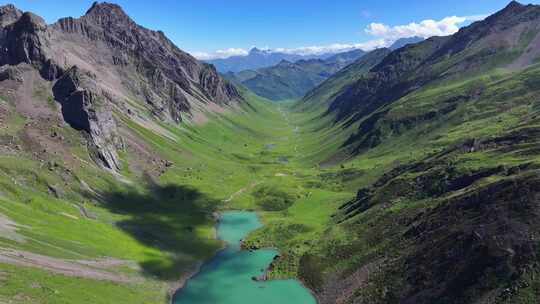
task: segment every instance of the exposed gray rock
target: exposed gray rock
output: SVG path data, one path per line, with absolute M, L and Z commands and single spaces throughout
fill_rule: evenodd
M 12 23 L 16 21 L 21 17 L 22 13 L 21 11 L 17 9 L 14 5 L 10 4 L 6 4 L 8 5 L 0 6 L 0 27 L 2 27 Z
M 6 44 L 2 49 L 3 53 L 1 57 L 0 57 L 2 65 L 7 64 L 15 65 L 19 63 L 40 64 L 46 61 L 47 46 L 43 38 L 47 29 L 47 26 L 41 17 L 28 12 L 22 15 L 17 21 L 7 26 L 7 33 L 5 43 Z
M 0 29 L 0 66 L 7 65 L 17 65 L 21 63 L 27 63 L 32 65 L 39 70 L 44 78 L 48 80 L 53 80 L 61 75 L 63 71 L 55 61 L 51 49 L 51 45 L 49 38 L 51 34 L 48 27 L 42 18 L 30 12 L 26 12 L 20 16 L 18 20 L 10 23 Z
M 23 82 L 24 80 L 22 74 L 22 73 L 17 67 L 13 66 L 2 66 L 4 67 L 0 67 L 0 81 L 9 80 L 13 80 L 19 82 Z
M 95 160 L 107 168 L 114 170 L 118 170 L 121 166 L 116 149 L 121 146 L 121 141 L 118 137 L 117 132 L 117 127 L 108 103 L 95 82 L 94 76 L 88 73 L 81 72 L 81 70 L 76 66 L 67 71 L 54 85 L 53 90 L 56 99 L 61 103 L 64 120 L 74 128 L 78 130 L 86 131 L 89 136 L 89 149 L 93 154 Z

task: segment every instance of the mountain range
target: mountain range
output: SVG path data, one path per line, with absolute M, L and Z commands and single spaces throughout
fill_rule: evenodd
M 227 57 L 229 58 L 208 60 L 207 62 L 214 65 L 220 73 L 236 72 L 273 66 L 284 60 L 293 62 L 298 60 L 323 59 L 332 56 L 333 54 L 328 53 L 317 55 L 308 55 L 292 54 L 269 50 L 264 50 L 254 47 L 249 52 L 247 55 L 242 55 Z
M 296 99 L 301 97 L 334 74 L 363 56 L 368 52 L 358 49 L 340 53 L 331 56 L 325 59 L 304 59 L 293 62 L 283 60 L 275 66 L 268 67 L 255 70 L 246 70 L 235 73 L 231 72 L 224 74 L 225 77 L 233 82 L 244 86 L 258 95 L 275 101 Z M 417 37 L 399 39 L 391 45 L 388 49 L 393 50 L 400 48 L 408 44 L 413 44 L 424 40 L 423 38 Z
M 243 249 L 253 251 L 267 248 L 269 267 L 244 276 L 244 265 L 232 268 L 226 284 L 251 284 L 263 294 L 271 289 L 265 280 L 283 280 L 273 283 L 308 288 L 319 304 L 447 303 L 452 304 L 538 304 L 540 292 L 540 6 L 511 2 L 504 9 L 449 36 L 397 41 L 393 47 L 364 52 L 359 50 L 317 58 L 272 58 L 266 67 L 246 69 L 244 59 L 228 63 L 235 72 L 221 76 L 213 65 L 199 61 L 172 43 L 162 32 L 142 28 L 116 4 L 95 2 L 81 18 L 65 17 L 50 25 L 37 15 L 6 4 L 0 8 L 0 303 L 171 303 L 182 289 L 200 271 L 222 271 L 217 257 L 230 259 L 215 231 L 221 213 L 233 210 L 254 210 L 263 224 L 240 241 Z M 212 298 L 223 286 L 204 285 L 197 297 L 217 304 L 228 299 Z M 271 57 L 266 51 L 251 50 L 256 56 Z M 269 100 L 294 99 L 277 103 Z

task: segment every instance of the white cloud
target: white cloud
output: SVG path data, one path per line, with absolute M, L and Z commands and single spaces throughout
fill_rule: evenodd
M 475 15 L 473 16 L 454 16 L 446 17 L 440 20 L 424 20 L 418 23 L 414 22 L 404 25 L 391 26 L 381 23 L 371 23 L 365 30 L 366 33 L 374 37 L 374 39 L 359 43 L 353 43 L 347 44 L 339 43 L 317 46 L 310 46 L 295 48 L 277 48 L 273 49 L 267 48 L 260 48 L 268 52 L 280 52 L 289 54 L 308 55 L 318 55 L 328 53 L 336 53 L 348 51 L 355 49 L 361 49 L 367 51 L 383 47 L 387 47 L 400 38 L 419 37 L 428 38 L 434 36 L 444 36 L 451 35 L 457 32 L 460 27 L 470 22 L 482 20 L 488 15 Z M 201 60 L 207 60 L 225 58 L 233 56 L 244 56 L 249 54 L 249 50 L 240 48 L 230 48 L 223 50 L 218 50 L 210 53 L 202 52 L 197 52 L 191 53 L 197 58 Z
M 364 43 L 348 44 L 342 44 L 338 43 L 334 44 L 319 46 L 311 46 L 296 48 L 277 48 L 272 50 L 272 51 L 290 54 L 295 54 L 307 56 L 310 55 L 319 55 L 329 53 L 337 53 L 351 50 L 356 49 L 362 49 L 366 50 L 386 46 L 384 41 L 380 39 L 376 40 L 370 41 Z
M 371 50 L 378 48 L 389 46 L 392 43 L 384 39 L 375 39 L 363 43 L 347 44 L 338 44 L 340 43 L 320 46 L 310 46 L 295 48 L 277 48 L 273 49 L 269 48 L 259 48 L 260 50 L 272 53 L 273 52 L 302 55 L 303 56 L 318 55 L 330 53 L 338 53 L 356 49 Z M 227 58 L 233 56 L 244 56 L 249 54 L 249 49 L 231 48 L 224 50 L 219 50 L 212 52 L 190 52 L 193 56 L 200 60 L 207 60 Z
M 427 38 L 434 36 L 444 36 L 451 35 L 457 32 L 461 26 L 468 22 L 476 21 L 484 19 L 487 16 L 481 15 L 475 16 L 467 16 L 463 17 L 453 16 L 447 17 L 437 21 L 429 19 L 422 21 L 419 23 L 414 22 L 406 25 L 391 26 L 381 23 L 371 23 L 365 30 L 365 32 L 380 39 L 393 40 L 417 36 Z
M 228 48 L 230 49 L 219 50 L 210 53 L 206 52 L 193 52 L 192 55 L 198 59 L 203 60 L 219 59 L 226 58 L 233 56 L 243 56 L 248 55 L 249 51 L 244 49 L 238 48 Z

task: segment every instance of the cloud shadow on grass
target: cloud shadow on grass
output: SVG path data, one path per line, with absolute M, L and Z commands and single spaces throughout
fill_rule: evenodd
M 104 202 L 103 206 L 113 213 L 125 216 L 126 218 L 116 223 L 119 228 L 128 233 L 140 242 L 145 245 L 159 250 L 162 254 L 148 255 L 148 259 L 140 262 L 140 266 L 144 274 L 161 280 L 170 281 L 177 280 L 194 262 L 203 258 L 208 258 L 221 246 L 217 240 L 208 237 L 204 237 L 197 233 L 197 228 L 210 225 L 214 222 L 213 214 L 220 202 L 211 198 L 192 187 L 174 184 L 160 185 L 154 182 L 147 176 L 144 188 L 132 186 L 100 194 L 100 200 Z

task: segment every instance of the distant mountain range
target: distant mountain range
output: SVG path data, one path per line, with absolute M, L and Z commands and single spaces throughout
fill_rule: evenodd
M 357 53 L 361 52 L 365 53 L 365 51 L 359 49 L 337 53 L 325 53 L 317 55 L 308 55 L 292 54 L 267 50 L 262 50 L 258 48 L 252 48 L 248 54 L 249 55 L 241 55 L 220 59 L 207 60 L 206 62 L 214 65 L 220 73 L 227 73 L 231 72 L 235 73 L 247 70 L 256 70 L 262 68 L 274 66 L 283 61 L 295 62 L 300 60 L 323 59 L 323 60 L 334 57 L 337 60 L 344 60 L 351 61 L 345 57 L 348 56 L 353 56 L 350 58 L 358 58 Z M 404 46 L 408 44 L 420 42 L 424 39 L 420 37 L 413 37 L 409 38 L 403 38 L 396 41 L 390 48 L 393 50 Z
M 207 62 L 214 65 L 219 72 L 223 73 L 234 72 L 238 72 L 246 70 L 256 69 L 273 66 L 284 60 L 294 62 L 299 60 L 320 59 L 324 59 L 332 56 L 333 54 L 326 53 L 319 55 L 307 55 L 291 54 L 279 52 L 275 52 L 270 50 L 263 50 L 256 48 L 252 48 L 247 56 L 234 56 L 223 59 L 208 60 Z
M 416 37 L 403 38 L 396 40 L 389 48 L 391 51 L 396 50 L 401 48 L 409 44 L 413 44 L 421 42 L 425 39 L 424 38 L 414 36 Z
M 317 86 L 334 74 L 364 56 L 366 52 L 360 49 L 339 53 L 328 57 L 324 59 L 303 59 L 293 62 L 289 60 L 283 59 L 277 64 L 273 66 L 254 70 L 250 69 L 238 72 L 228 72 L 224 76 L 232 82 L 243 85 L 258 95 L 275 101 L 299 98 L 303 96 L 309 91 Z M 424 38 L 416 37 L 399 39 L 387 49 L 389 51 L 398 49 L 406 45 L 419 42 Z

